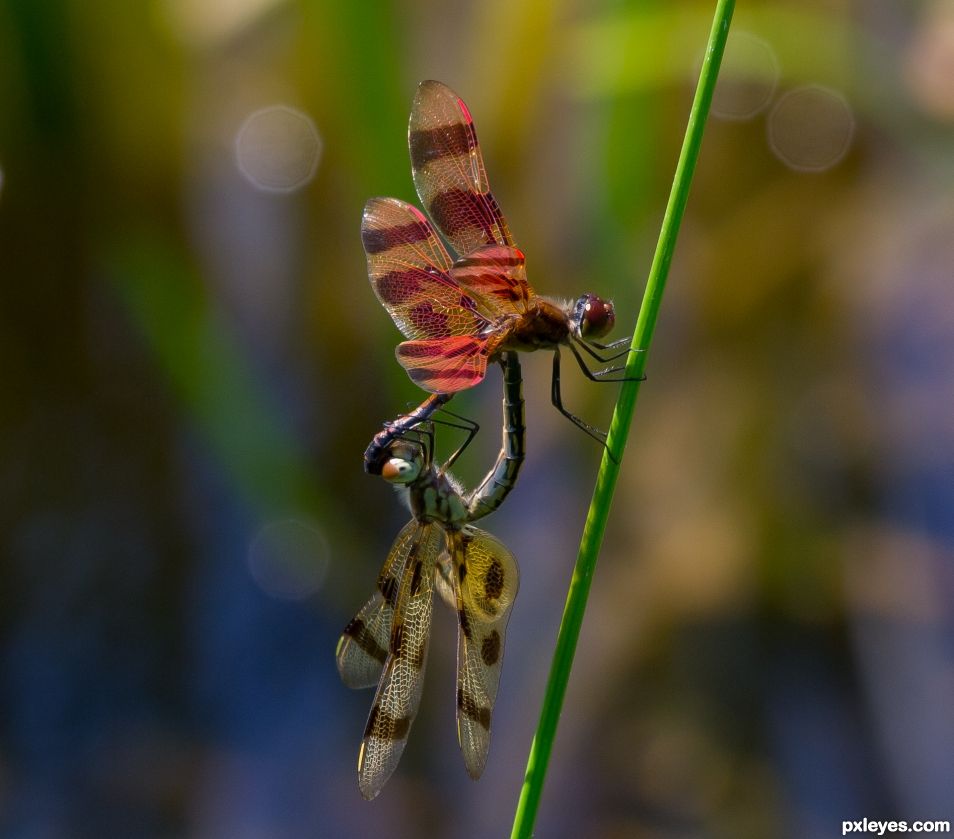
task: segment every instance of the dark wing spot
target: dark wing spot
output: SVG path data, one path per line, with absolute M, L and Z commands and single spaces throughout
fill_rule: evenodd
M 490 709 L 478 705 L 474 698 L 459 688 L 457 695 L 457 705 L 462 715 L 479 724 L 486 730 L 490 729 L 491 713 Z
M 397 740 L 406 738 L 409 730 L 411 719 L 407 717 L 393 717 L 385 712 L 376 704 L 372 709 L 365 730 L 365 737 L 376 737 L 389 740 Z
M 396 658 L 400 658 L 402 656 L 403 652 L 402 648 L 404 639 L 404 628 L 403 624 L 399 623 L 392 628 L 392 633 L 390 641 L 390 648 L 391 652 Z
M 393 608 L 396 603 L 397 591 L 397 582 L 394 577 L 388 576 L 380 579 L 378 585 L 380 591 L 386 603 Z
M 468 640 L 472 637 L 472 632 L 468 616 L 464 610 L 458 610 L 461 631 Z
M 422 272 L 414 270 L 408 271 L 392 271 L 374 280 L 374 285 L 381 300 L 385 303 L 391 305 L 400 305 L 419 296 L 422 290 Z
M 452 188 L 434 196 L 428 209 L 433 220 L 447 236 L 452 237 L 464 230 L 475 226 L 483 231 L 485 242 L 493 243 L 495 239 L 492 227 L 493 218 L 488 213 L 488 209 L 486 205 L 487 197 L 483 194 L 456 188 Z
M 501 641 L 499 633 L 494 629 L 490 634 L 483 639 L 481 646 L 481 655 L 482 659 L 487 666 L 491 666 L 497 663 L 499 659 L 501 650 Z
M 412 596 L 418 595 L 420 591 L 422 580 L 422 564 L 419 560 L 415 565 L 412 574 L 411 585 L 410 589 Z
M 434 344 L 430 344 L 423 342 L 405 342 L 399 345 L 400 355 L 405 358 L 412 359 L 422 359 L 438 357 L 444 354 L 443 347 Z
M 448 316 L 445 312 L 436 311 L 430 302 L 422 302 L 411 307 L 407 313 L 408 320 L 412 323 L 415 328 L 423 332 L 432 338 L 447 337 L 452 334 L 448 326 Z
M 352 639 L 358 646 L 363 651 L 372 658 L 382 663 L 387 659 L 387 651 L 381 647 L 373 636 L 368 630 L 364 622 L 356 617 L 348 625 L 344 630 L 343 634 Z
M 429 129 L 413 131 L 409 135 L 409 148 L 412 165 L 416 170 L 422 169 L 428 162 L 447 156 L 469 154 L 471 143 L 477 145 L 471 127 L 464 123 L 454 123 Z
M 365 629 L 365 624 L 359 617 L 354 617 L 343 630 L 343 634 L 356 639 Z
M 391 718 L 391 730 L 393 739 L 402 739 L 406 738 L 409 730 L 411 719 L 408 717 L 401 717 L 399 718 Z
M 380 712 L 380 706 L 376 704 L 372 708 L 366 726 L 364 734 L 365 737 L 369 737 L 372 733 L 377 723 Z
M 369 254 L 377 254 L 388 250 L 396 246 L 418 242 L 428 239 L 431 235 L 428 225 L 421 223 L 408 223 L 410 224 L 381 228 L 364 227 L 361 232 L 364 249 Z
M 498 560 L 494 559 L 484 576 L 484 588 L 485 596 L 490 600 L 498 600 L 504 588 L 505 578 L 504 569 Z

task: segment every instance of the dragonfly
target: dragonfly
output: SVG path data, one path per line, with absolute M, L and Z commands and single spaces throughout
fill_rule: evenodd
M 458 738 L 468 775 L 477 780 L 485 768 L 490 742 L 491 717 L 500 679 L 506 627 L 519 584 L 518 564 L 509 549 L 494 536 L 473 523 L 497 509 L 512 489 L 524 459 L 525 424 L 520 367 L 516 353 L 504 352 L 500 359 L 504 374 L 503 441 L 497 460 L 476 489 L 466 494 L 445 466 L 435 466 L 431 419 L 402 430 L 383 447 L 377 469 L 383 478 L 405 490 L 413 518 L 398 535 L 379 574 L 376 591 L 343 631 L 335 655 L 343 683 L 352 688 L 377 687 L 358 756 L 359 789 L 366 800 L 375 798 L 398 765 L 419 706 L 427 657 L 433 590 L 459 615 L 456 708 Z
M 413 180 L 419 198 L 431 220 L 414 206 L 397 198 L 373 197 L 364 208 L 361 231 L 373 291 L 407 340 L 396 346 L 396 358 L 416 384 L 433 395 L 378 435 L 366 455 L 366 464 L 374 463 L 392 437 L 422 421 L 448 401 L 453 394 L 483 381 L 490 363 L 507 351 L 531 352 L 542 349 L 553 350 L 551 401 L 555 407 L 582 430 L 605 445 L 606 435 L 564 408 L 560 385 L 560 349 L 567 346 L 586 376 L 595 381 L 625 381 L 607 376 L 625 369 L 619 365 L 594 372 L 587 364 L 584 353 L 604 365 L 629 353 L 627 337 L 606 345 L 598 342 L 615 325 L 614 305 L 589 292 L 565 304 L 536 294 L 527 281 L 524 252 L 517 248 L 505 218 L 490 188 L 472 116 L 464 101 L 443 83 L 431 80 L 420 83 L 412 107 L 409 124 L 409 146 Z M 438 235 L 438 230 L 457 255 L 455 261 Z

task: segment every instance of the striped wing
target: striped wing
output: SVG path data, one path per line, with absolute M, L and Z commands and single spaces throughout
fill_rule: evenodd
M 413 177 L 418 195 L 429 216 L 459 256 L 466 256 L 486 244 L 514 245 L 505 219 L 490 190 L 472 117 L 464 102 L 449 88 L 437 81 L 424 81 L 419 85 L 412 107 L 409 125 L 409 145 Z
M 417 524 L 412 520 L 399 534 L 379 574 L 376 592 L 344 629 L 336 650 L 336 659 L 339 673 L 345 685 L 354 689 L 371 687 L 378 684 L 388 653 L 399 582 L 402 577 L 407 561 L 410 543 Z
M 449 553 L 456 568 L 457 603 L 459 619 L 458 648 L 457 709 L 458 737 L 467 770 L 472 778 L 479 778 L 485 766 L 490 743 L 491 717 L 500 679 L 506 627 L 519 584 L 519 573 L 516 561 L 510 552 L 495 536 L 468 524 L 460 531 L 449 535 L 450 542 Z
M 426 218 L 416 207 L 394 198 L 373 198 L 366 204 L 362 219 L 362 240 L 367 257 L 369 277 L 376 295 L 403 334 L 410 339 L 435 339 L 453 336 L 476 335 L 486 328 L 496 311 L 496 307 L 473 295 L 452 276 L 452 263 L 443 245 Z
M 513 246 L 491 244 L 482 246 L 455 261 L 450 273 L 455 281 L 499 317 L 506 317 L 525 311 L 533 292 L 527 281 L 524 254 Z
M 368 800 L 375 798 L 397 766 L 419 705 L 429 639 L 435 565 L 443 543 L 443 532 L 435 525 L 422 525 L 412 521 L 402 531 L 393 549 L 402 555 L 395 563 L 402 568 L 393 612 L 387 657 L 368 720 L 358 757 L 358 775 L 360 792 Z
M 397 360 L 406 370 L 411 379 L 420 387 L 433 393 L 452 393 L 472 387 L 482 381 L 486 374 L 489 346 L 487 338 L 460 337 L 402 342 L 396 349 Z
M 502 245 L 485 245 L 455 263 L 449 275 L 459 288 L 468 290 L 468 299 L 481 301 L 481 309 L 492 313 L 492 319 L 480 332 L 469 335 L 438 337 L 407 341 L 396 348 L 397 359 L 418 386 L 433 393 L 452 393 L 475 386 L 486 376 L 488 358 L 506 335 L 510 324 L 515 321 L 526 308 L 532 291 L 527 283 L 523 253 L 514 247 Z

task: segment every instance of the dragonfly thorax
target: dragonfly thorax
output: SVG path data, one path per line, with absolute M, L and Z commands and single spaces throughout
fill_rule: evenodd
M 384 479 L 407 492 L 407 500 L 413 514 L 418 521 L 439 523 L 445 527 L 454 529 L 468 519 L 468 512 L 462 489 L 452 477 L 431 465 L 428 454 L 419 442 L 403 439 L 399 439 L 391 442 L 385 453 L 380 473 Z
M 408 485 L 410 506 L 413 514 L 420 522 L 436 522 L 448 529 L 456 529 L 468 519 L 468 512 L 460 490 L 446 475 L 433 468 L 426 471 L 415 481 Z
M 528 309 L 512 327 L 502 348 L 522 352 L 530 352 L 542 349 L 553 349 L 567 341 L 573 326 L 570 315 L 565 308 L 543 297 L 535 297 Z

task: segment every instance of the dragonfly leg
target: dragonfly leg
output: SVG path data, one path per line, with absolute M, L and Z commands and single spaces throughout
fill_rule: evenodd
M 428 468 L 432 461 L 435 447 L 434 422 L 431 418 L 416 424 L 412 427 L 402 430 L 394 437 L 416 446 L 421 450 L 423 468 Z M 390 448 L 385 452 L 390 455 Z
M 463 442 L 451 455 L 448 459 L 441 467 L 442 472 L 448 470 L 456 461 L 463 452 L 470 444 L 479 430 L 479 423 L 454 413 L 442 407 L 436 413 L 445 414 L 459 421 L 458 423 L 450 422 L 444 419 L 432 419 L 433 422 L 443 425 L 447 427 L 459 429 L 467 432 L 467 437 Z
M 551 385 L 551 402 L 563 415 L 584 432 L 605 447 L 607 437 L 606 433 L 588 424 L 568 410 L 563 406 L 560 385 L 560 357 L 559 348 L 554 351 Z
M 602 345 L 580 340 L 579 345 L 587 354 L 601 363 L 605 363 L 625 356 L 632 352 L 639 352 L 643 350 L 636 350 L 628 346 L 620 351 L 606 356 L 600 354 L 595 351 L 594 347 L 598 349 L 619 349 L 612 345 Z
M 603 344 L 593 341 L 588 341 L 590 346 L 601 350 L 612 350 L 619 349 L 625 346 L 627 347 L 627 351 L 629 351 L 628 345 L 631 343 L 631 337 L 625 336 L 609 343 L 610 344 Z M 633 350 L 635 353 L 643 350 Z
M 424 469 L 429 468 L 432 462 L 435 449 L 435 437 L 433 424 L 433 420 L 429 419 L 414 428 L 411 433 L 415 433 L 420 435 L 423 452 L 424 462 Z
M 620 372 L 626 369 L 625 367 L 619 366 L 607 368 L 603 370 L 594 372 L 590 370 L 577 348 L 576 344 L 571 342 L 568 345 L 584 375 L 592 381 L 609 382 L 644 381 L 647 376 L 631 377 L 603 378 L 608 374 Z

